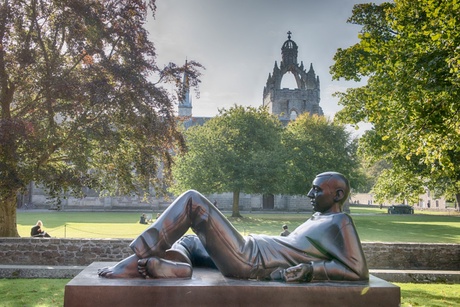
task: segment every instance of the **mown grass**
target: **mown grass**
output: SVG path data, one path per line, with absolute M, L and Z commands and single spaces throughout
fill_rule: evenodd
M 63 306 L 64 300 L 64 292 L 65 286 L 71 279 L 0 279 L 0 307 L 50 307 Z
M 438 215 L 423 213 L 419 213 L 412 215 L 387 215 L 383 209 L 372 209 L 352 208 L 351 213 L 361 240 L 365 242 L 408 242 L 431 243 L 460 243 L 460 215 Z M 148 226 L 138 223 L 140 213 L 124 212 L 67 212 L 45 211 L 19 211 L 17 218 L 17 225 L 20 236 L 25 237 L 30 236 L 30 229 L 40 218 L 44 223 L 44 227 L 53 237 L 82 238 L 134 238 Z M 309 213 L 289 214 L 277 213 L 254 213 L 244 214 L 244 218 L 232 218 L 227 214 L 228 218 L 241 233 L 245 235 L 252 233 L 260 233 L 272 235 L 279 235 L 282 224 L 287 224 L 292 231 L 312 215 Z
M 373 207 L 367 208 L 352 208 L 351 213 L 362 241 L 373 242 L 418 242 L 441 243 L 460 243 L 460 216 L 456 214 L 441 215 L 430 212 L 417 212 L 413 215 L 386 215 L 386 210 Z M 19 234 L 27 238 L 30 234 L 30 229 L 40 218 L 45 224 L 45 228 L 53 237 L 82 238 L 134 238 L 148 226 L 138 224 L 140 213 L 102 212 L 71 212 L 37 211 L 18 211 L 17 221 Z M 30 306 L 35 307 L 62 306 L 64 298 L 64 288 L 69 279 L 0 279 L 0 306 Z M 419 284 L 397 283 L 401 288 L 401 307 L 422 306 L 459 306 L 460 284 Z M 275 213 L 261 214 L 244 214 L 243 218 L 228 218 L 242 234 L 257 233 L 276 235 L 280 233 L 282 224 L 288 224 L 291 230 L 301 224 L 312 215 L 308 213 L 290 214 Z
M 401 306 L 406 307 L 412 307 L 416 306 L 425 307 L 454 307 L 460 305 L 460 284 L 423 284 L 401 283 L 394 283 L 401 288 Z
M 48 307 L 63 306 L 64 298 L 64 287 L 71 280 L 67 279 L 0 279 L 0 306 L 11 307 Z M 396 283 L 401 289 L 401 306 L 406 307 L 420 306 L 421 307 L 450 307 L 459 306 L 460 288 L 460 284 L 422 284 Z

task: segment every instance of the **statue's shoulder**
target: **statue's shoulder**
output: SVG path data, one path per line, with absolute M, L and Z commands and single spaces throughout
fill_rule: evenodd
M 317 212 L 313 214 L 312 217 L 319 218 L 325 218 L 342 219 L 351 219 L 351 218 L 348 214 L 344 212 L 330 213 L 321 213 Z
M 340 225 L 341 228 L 347 227 L 351 227 L 354 228 L 354 224 L 352 218 L 349 214 L 342 212 L 338 213 L 337 213 L 334 220 L 337 225 Z
M 344 225 L 349 224 L 353 224 L 352 219 L 349 214 L 342 212 L 338 212 L 340 213 L 332 213 L 324 215 L 322 216 L 330 218 L 333 224 Z

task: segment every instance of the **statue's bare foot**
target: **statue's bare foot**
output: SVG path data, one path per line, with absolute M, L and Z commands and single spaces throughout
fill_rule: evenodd
M 169 249 L 165 251 L 164 259 L 175 262 L 178 262 L 187 263 L 192 266 L 192 263 L 190 259 L 190 255 L 191 254 L 187 253 L 186 249 L 181 246 L 177 246 L 181 248 L 180 250 L 179 248 L 173 249 Z
M 148 276 L 154 278 L 191 278 L 192 274 L 192 267 L 187 263 L 180 262 L 176 262 L 155 257 L 140 259 L 138 262 L 138 271 L 142 276 L 146 277 Z
M 139 258 L 135 255 L 131 255 L 113 266 L 104 268 L 98 270 L 98 275 L 102 277 L 109 278 L 137 278 L 141 277 L 138 270 L 138 263 Z

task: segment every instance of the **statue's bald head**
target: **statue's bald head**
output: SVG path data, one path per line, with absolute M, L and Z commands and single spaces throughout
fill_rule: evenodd
M 342 174 L 337 172 L 325 172 L 317 175 L 316 177 L 319 178 L 323 179 L 325 177 L 327 178 L 325 183 L 329 186 L 330 191 L 334 193 L 338 190 L 342 190 L 343 192 L 343 196 L 341 200 L 339 201 L 340 205 L 344 205 L 343 204 L 348 198 L 350 191 L 350 187 L 348 179 Z

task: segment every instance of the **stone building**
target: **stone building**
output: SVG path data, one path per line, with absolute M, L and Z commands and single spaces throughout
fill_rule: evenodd
M 297 60 L 298 46 L 291 38 L 292 33 L 288 32 L 288 38 L 281 47 L 281 60 L 279 68 L 276 61 L 272 72 L 268 77 L 266 85 L 263 91 L 263 105 L 268 107 L 270 112 L 277 115 L 282 122 L 286 124 L 301 114 L 307 112 L 313 114 L 324 115 L 320 105 L 320 85 L 319 78 L 314 72 L 312 63 L 307 73 L 302 62 L 299 64 Z M 151 199 L 147 202 L 135 196 L 115 197 L 100 197 L 96 192 L 88 190 L 84 199 L 78 199 L 70 197 L 64 200 L 60 205 L 62 209 L 110 210 L 137 209 L 146 211 L 150 209 L 161 211 L 169 204 L 170 200 L 162 199 Z M 241 193 L 240 198 L 240 209 L 249 211 L 266 210 L 301 211 L 312 210 L 310 200 L 305 196 L 267 195 L 248 195 Z M 188 90 L 178 105 L 178 116 L 185 128 L 197 125 L 203 125 L 210 117 L 193 117 L 193 109 L 191 96 Z M 48 199 L 43 190 L 34 186 L 29 201 L 37 207 L 57 206 L 54 202 Z M 232 193 L 219 194 L 207 195 L 211 201 L 215 200 L 219 208 L 225 210 L 232 210 Z M 292 74 L 297 85 L 296 89 L 281 88 L 282 80 L 286 74 Z M 187 85 L 187 78 L 185 74 L 182 81 Z
M 188 91 L 187 89 L 183 98 L 179 103 L 178 108 L 178 116 L 181 118 L 190 118 L 192 115 L 192 102 L 189 89 Z M 183 79 L 183 84 L 186 85 L 188 84 L 187 74 L 184 74 Z M 187 66 L 187 60 L 185 65 Z
M 291 38 L 292 33 L 288 31 L 288 38 L 283 44 L 281 48 L 281 60 L 279 68 L 276 60 L 272 73 L 270 73 L 263 91 L 263 105 L 268 107 L 270 113 L 276 114 L 281 121 L 285 124 L 294 119 L 299 115 L 306 112 L 313 114 L 323 115 L 323 109 L 319 106 L 320 100 L 320 84 L 319 77 L 315 74 L 312 63 L 307 73 L 302 62 L 299 64 L 297 60 L 298 52 L 298 46 Z M 240 194 L 240 204 L 241 210 L 268 210 L 301 211 L 312 209 L 309 199 L 305 196 L 298 196 L 276 195 L 271 194 L 265 195 L 252 195 Z M 183 120 L 183 124 L 186 128 L 196 125 L 201 125 L 209 119 L 205 117 L 194 117 L 192 113 L 192 102 L 188 93 L 179 104 L 178 109 L 178 114 Z M 232 204 L 232 193 L 223 193 L 225 194 L 207 195 L 212 199 L 216 201 L 221 209 L 230 209 Z M 297 87 L 293 89 L 287 88 L 281 88 L 283 77 L 287 74 L 292 74 L 295 80 Z M 183 81 L 186 82 L 186 76 Z
M 417 203 L 410 203 L 407 201 L 402 202 L 409 205 L 414 206 L 415 209 L 437 209 L 442 210 L 446 209 L 446 201 L 445 197 L 438 197 L 428 189 L 426 187 L 425 193 L 420 195 Z M 350 204 L 369 205 L 378 205 L 384 207 L 400 204 L 402 203 L 397 201 L 388 199 L 381 203 L 377 203 L 374 199 L 374 195 L 370 193 L 352 193 L 350 196 Z
M 282 58 L 279 68 L 276 60 L 272 73 L 268 76 L 266 85 L 263 91 L 263 105 L 268 106 L 270 113 L 277 115 L 282 122 L 286 123 L 290 120 L 294 120 L 299 115 L 306 112 L 313 114 L 323 115 L 322 109 L 319 105 L 320 101 L 320 81 L 313 68 L 311 63 L 308 72 L 305 70 L 303 62 L 298 63 L 297 57 L 298 55 L 298 46 L 291 38 L 291 33 L 289 30 L 287 39 L 282 46 L 281 51 Z M 294 78 L 297 87 L 295 89 L 285 88 L 281 88 L 283 78 L 288 74 L 292 74 Z

